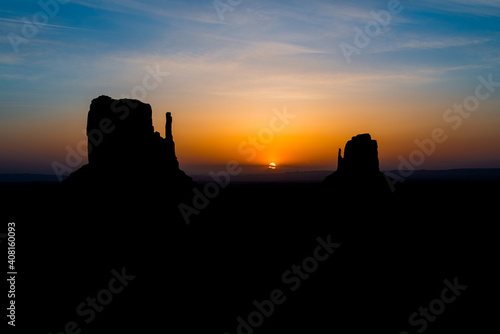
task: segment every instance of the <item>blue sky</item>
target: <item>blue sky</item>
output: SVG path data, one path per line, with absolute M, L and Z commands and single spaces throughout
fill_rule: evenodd
M 389 110 L 382 118 L 386 124 L 373 129 L 382 131 L 389 122 L 407 119 L 409 124 L 421 124 L 422 132 L 413 126 L 401 131 L 406 144 L 400 147 L 400 154 L 410 151 L 413 137 L 438 124 L 444 110 L 473 91 L 479 75 L 493 74 L 500 82 L 500 2 L 483 0 L 469 1 L 400 1 L 401 11 L 391 16 L 391 22 L 380 30 L 348 63 L 339 46 L 342 42 L 354 45 L 355 28 L 362 28 L 374 18 L 369 12 L 387 10 L 389 1 L 284 1 L 234 0 L 233 10 L 224 12 L 222 21 L 211 1 L 106 1 L 76 0 L 54 6 L 55 1 L 46 1 L 54 15 L 15 50 L 8 36 L 14 34 L 23 38 L 24 17 L 32 23 L 35 14 L 43 10 L 38 1 L 1 1 L 0 20 L 0 150 L 0 172 L 31 171 L 50 172 L 50 161 L 64 158 L 66 145 L 73 145 L 80 140 L 90 99 L 103 94 L 115 97 L 130 96 L 133 88 L 142 82 L 148 65 L 170 73 L 158 89 L 152 90 L 145 99 L 159 115 L 166 109 L 180 112 L 179 139 L 189 136 L 180 146 L 185 152 L 198 150 L 198 160 L 189 154 L 177 152 L 193 165 L 211 154 L 196 148 L 195 136 L 213 136 L 213 141 L 231 142 L 224 149 L 229 152 L 249 132 L 264 122 L 266 111 L 285 105 L 317 121 L 323 117 L 326 122 L 339 122 L 347 118 L 349 102 L 356 106 L 350 114 L 365 117 L 360 108 L 372 113 Z M 229 119 L 235 115 L 235 122 L 248 123 L 227 132 L 224 139 L 205 131 L 191 133 L 187 125 L 189 119 L 208 117 L 204 113 Z M 459 138 L 477 137 L 482 123 L 498 124 L 499 93 L 483 104 L 484 113 L 471 122 L 471 131 L 463 131 Z M 308 128 L 335 146 L 343 145 L 349 133 L 372 129 L 364 125 L 345 129 L 345 123 L 337 137 L 329 138 L 327 128 Z M 430 160 L 428 167 L 461 167 L 468 162 L 452 155 L 448 164 Z M 478 159 L 490 167 L 499 161 L 490 150 L 487 156 Z M 328 161 L 318 155 L 310 163 L 325 167 Z M 396 163 L 397 152 L 392 150 L 391 156 L 387 156 L 388 168 Z M 154 125 L 160 130 L 162 120 L 158 115 Z M 301 133 L 299 128 L 290 130 L 290 136 Z M 213 163 L 219 163 L 233 153 L 228 153 Z M 405 104 L 420 106 L 402 110 Z M 494 128 L 485 130 L 487 134 L 494 133 Z M 37 163 L 28 163 L 34 155 Z M 32 134 L 40 129 L 40 136 Z

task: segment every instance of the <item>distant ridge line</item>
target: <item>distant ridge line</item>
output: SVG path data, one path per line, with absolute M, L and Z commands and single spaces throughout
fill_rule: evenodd
M 48 174 L 26 173 L 5 173 L 0 175 L 0 183 L 59 183 L 58 177 L 53 174 Z
M 456 168 L 458 169 L 435 170 L 415 170 L 411 176 L 405 179 L 410 180 L 468 180 L 475 181 L 500 180 L 500 168 Z M 313 170 L 309 171 L 299 171 L 267 172 L 239 176 L 234 178 L 234 182 L 320 182 L 333 170 Z M 0 175 L 0 183 L 59 183 L 57 175 L 33 173 L 4 173 Z M 207 182 L 211 180 L 208 174 L 202 174 L 198 173 L 191 176 L 196 180 L 202 182 Z M 399 170 L 387 170 L 386 173 L 397 175 L 399 174 Z

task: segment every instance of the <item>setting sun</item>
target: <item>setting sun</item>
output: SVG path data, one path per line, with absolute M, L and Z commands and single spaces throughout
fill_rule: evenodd
M 276 164 L 272 162 L 272 163 L 269 164 L 269 169 L 273 169 L 272 170 L 276 169 Z

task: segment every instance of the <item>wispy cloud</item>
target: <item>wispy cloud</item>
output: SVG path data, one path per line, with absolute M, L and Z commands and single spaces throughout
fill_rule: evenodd
M 425 8 L 440 12 L 449 12 L 460 15 L 475 16 L 496 17 L 500 16 L 500 3 L 495 0 L 444 0 L 440 1 L 424 0 L 414 5 L 421 6 Z
M 139 13 L 151 17 L 175 19 L 179 20 L 180 19 L 189 21 L 193 21 L 201 23 L 220 24 L 224 24 L 224 22 L 219 20 L 215 12 L 196 9 L 196 7 L 192 7 L 190 11 L 186 13 L 186 11 L 169 4 L 168 9 L 165 9 L 165 2 L 156 2 L 155 4 L 147 3 L 131 0 L 110 0 L 106 1 L 82 0 L 73 0 L 72 2 L 86 7 L 113 12 L 128 14 L 137 14 Z
M 405 69 L 401 67 L 393 67 L 389 69 L 378 69 L 354 71 L 342 70 L 340 66 L 332 66 L 332 60 L 321 51 L 294 44 L 263 42 L 252 42 L 245 47 L 238 49 L 215 50 L 198 55 L 181 53 L 169 55 L 160 55 L 156 54 L 131 56 L 126 54 L 112 55 L 99 63 L 128 68 L 140 68 L 148 64 L 158 64 L 160 68 L 171 73 L 169 90 L 169 94 L 210 95 L 223 98 L 235 98 L 256 100 L 269 99 L 291 101 L 329 99 L 334 95 L 351 94 L 359 94 L 363 92 L 373 92 L 379 89 L 386 90 L 388 86 L 395 87 L 428 83 L 441 79 L 436 71 L 419 68 Z
M 15 65 L 20 63 L 20 58 L 12 55 L 10 54 L 0 54 L 0 64 L 7 65 Z
M 80 30 L 86 30 L 81 28 L 71 26 L 59 25 L 58 25 L 46 23 L 42 25 L 44 26 L 42 27 L 57 28 L 71 29 Z M 19 19 L 1 18 L 0 19 L 1 22 L 13 23 L 21 25 L 25 25 L 25 21 Z
M 491 40 L 487 38 L 480 39 L 474 38 L 467 38 L 459 37 L 451 38 L 447 38 L 435 39 L 431 40 L 429 39 L 425 40 L 413 39 L 398 46 L 404 48 L 427 49 L 440 49 L 454 47 L 459 47 L 475 45 L 485 43 Z

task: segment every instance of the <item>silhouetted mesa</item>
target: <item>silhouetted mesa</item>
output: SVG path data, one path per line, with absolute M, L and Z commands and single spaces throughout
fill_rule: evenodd
M 372 140 L 370 134 L 359 134 L 347 142 L 344 151 L 344 157 L 341 156 L 341 150 L 339 147 L 338 162 L 338 166 L 337 171 L 360 172 L 360 173 L 367 172 L 379 172 L 378 147 L 376 140 Z
M 324 184 L 331 185 L 337 188 L 343 193 L 354 194 L 359 194 L 363 191 L 373 193 L 386 192 L 391 191 L 383 173 L 379 171 L 378 145 L 376 140 L 371 139 L 370 134 L 358 134 L 346 143 L 344 151 L 344 157 L 341 156 L 342 151 L 339 147 L 338 156 L 338 164 L 337 171 L 325 178 Z
M 100 96 L 91 102 L 87 121 L 88 155 L 89 163 L 70 175 L 66 181 L 70 184 L 100 183 L 122 183 L 126 185 L 149 185 L 153 182 L 164 186 L 171 185 L 173 190 L 181 186 L 189 191 L 192 186 L 192 180 L 181 170 L 176 156 L 172 133 L 172 117 L 170 113 L 166 113 L 166 138 L 162 138 L 159 133 L 154 131 L 151 106 L 138 100 L 128 99 L 115 100 L 107 96 Z

